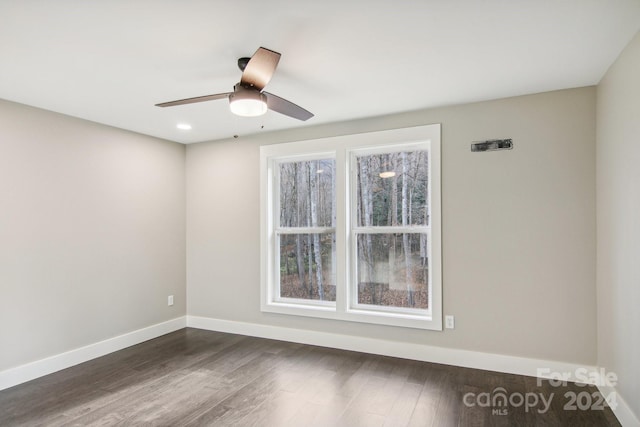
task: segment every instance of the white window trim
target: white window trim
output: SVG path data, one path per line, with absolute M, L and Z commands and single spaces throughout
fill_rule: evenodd
M 261 310 L 265 312 L 406 327 L 434 330 L 442 330 L 442 263 L 441 240 L 440 124 L 430 125 L 271 145 L 260 146 L 260 175 L 261 179 L 260 204 L 261 242 Z M 350 261 L 354 255 L 349 250 L 352 223 L 349 202 L 352 180 L 349 175 L 352 151 L 357 149 L 359 153 L 374 152 L 402 143 L 401 150 L 406 150 L 408 144 L 429 145 L 430 205 L 430 222 L 428 227 L 410 227 L 412 232 L 428 230 L 430 240 L 430 282 L 431 300 L 430 315 L 415 314 L 405 311 L 397 314 L 392 308 L 381 311 L 365 308 L 361 305 L 351 307 L 348 301 L 347 284 L 352 282 L 349 277 L 353 272 Z M 335 178 L 336 216 L 336 302 L 300 300 L 277 300 L 275 292 L 275 263 L 278 251 L 275 247 L 276 236 L 274 217 L 277 205 L 277 195 L 271 185 L 274 179 L 274 167 L 278 159 L 303 160 L 321 157 L 335 154 L 336 164 Z

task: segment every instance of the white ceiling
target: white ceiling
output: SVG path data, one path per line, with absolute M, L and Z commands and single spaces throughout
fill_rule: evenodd
M 190 143 L 287 128 L 325 123 L 446 105 L 597 84 L 604 73 L 640 27 L 640 0 L 301 0 L 207 0 L 113 0 L 109 1 L 65 0 L 0 0 L 0 98 L 14 101 L 182 143 Z M 315 112 L 315 117 L 304 123 L 272 112 L 258 118 L 241 118 L 230 114 L 226 100 L 161 109 L 153 104 L 170 100 L 230 91 L 240 77 L 236 58 L 252 55 L 260 45 L 283 54 L 267 90 Z M 192 131 L 179 131 L 175 126 L 179 122 L 191 123 Z

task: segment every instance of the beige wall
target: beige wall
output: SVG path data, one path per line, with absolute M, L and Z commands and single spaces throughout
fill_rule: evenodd
M 259 135 L 250 137 L 187 146 L 187 257 L 188 311 L 190 315 L 346 334 L 429 345 L 588 364 L 596 364 L 595 213 L 595 88 L 590 87 L 463 105 Z M 424 124 L 442 123 L 443 243 L 444 313 L 456 315 L 456 329 L 437 332 L 260 313 L 259 182 L 259 145 Z M 495 138 L 514 138 L 515 150 L 503 152 L 470 153 L 470 141 Z
M 185 225 L 184 172 L 185 146 L 5 101 L 0 101 L 0 371 L 90 344 L 185 314 Z M 167 307 L 168 294 L 175 294 L 175 306 Z
M 640 191 L 638 187 L 640 183 L 640 34 L 639 32 L 607 72 L 598 87 L 597 94 L 597 227 L 598 249 L 597 261 L 598 311 L 598 359 L 599 365 L 617 374 L 620 379 L 616 389 L 640 420 Z

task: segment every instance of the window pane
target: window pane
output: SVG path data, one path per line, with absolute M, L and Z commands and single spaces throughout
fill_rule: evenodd
M 335 223 L 335 206 L 333 202 L 335 189 L 335 159 L 322 159 L 318 160 L 279 163 L 280 185 L 280 227 L 332 227 Z
M 397 233 L 393 234 L 357 234 L 357 256 L 358 262 L 357 269 L 358 303 L 371 305 L 428 309 L 428 280 L 427 235 L 420 233 Z
M 280 297 L 285 298 L 295 298 L 313 300 L 335 301 L 336 294 L 335 285 L 335 233 L 324 233 L 322 234 L 292 234 L 280 235 Z
M 395 153 L 387 153 L 361 156 L 357 157 L 357 208 L 358 226 L 428 225 L 428 152 L 419 150 Z

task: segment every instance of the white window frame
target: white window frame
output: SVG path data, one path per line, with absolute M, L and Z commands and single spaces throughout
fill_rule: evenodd
M 265 312 L 406 327 L 434 330 L 442 330 L 442 275 L 441 218 L 440 124 L 430 125 L 270 145 L 260 146 L 260 175 L 261 179 L 260 202 L 261 244 L 261 310 Z M 355 284 L 354 212 L 349 203 L 355 187 L 352 164 L 354 153 L 359 154 L 387 150 L 405 151 L 410 147 L 425 147 L 429 152 L 429 227 L 406 226 L 413 232 L 428 231 L 429 253 L 429 310 L 384 308 L 380 309 L 352 303 L 349 299 L 349 287 Z M 279 216 L 279 186 L 276 180 L 277 162 L 316 159 L 329 155 L 335 155 L 336 251 L 336 303 L 305 300 L 277 299 L 278 291 L 277 271 L 279 251 L 276 247 Z

